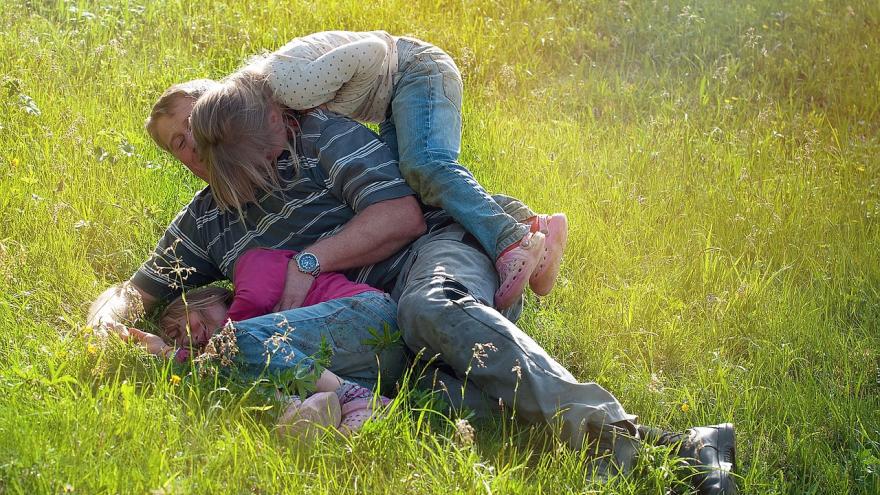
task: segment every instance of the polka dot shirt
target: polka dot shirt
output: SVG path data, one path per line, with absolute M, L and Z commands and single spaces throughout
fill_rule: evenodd
M 280 102 L 293 109 L 304 110 L 326 104 L 329 110 L 363 121 L 381 122 L 390 103 L 392 90 L 392 76 L 397 70 L 396 38 L 383 31 L 363 32 L 329 31 L 294 39 L 265 59 L 256 63 L 254 69 L 267 75 L 268 82 Z

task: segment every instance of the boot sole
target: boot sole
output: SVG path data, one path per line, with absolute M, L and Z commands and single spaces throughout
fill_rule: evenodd
M 719 461 L 717 466 L 712 466 L 711 470 L 702 474 L 706 477 L 697 485 L 698 493 L 716 493 L 729 495 L 738 493 L 732 473 L 736 465 L 736 454 L 735 429 L 732 423 L 724 423 L 715 426 L 716 432 L 714 436 L 715 444 L 718 448 Z
M 721 466 L 724 469 L 728 471 L 732 471 L 736 469 L 736 464 L 735 460 L 736 454 L 735 429 L 732 423 L 724 423 L 718 426 L 718 433 L 717 438 L 719 447 L 723 445 L 730 445 L 730 456 L 729 460 L 722 459 Z

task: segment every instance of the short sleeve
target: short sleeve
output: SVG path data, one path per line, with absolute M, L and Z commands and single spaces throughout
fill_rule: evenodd
M 168 299 L 177 295 L 186 290 L 204 285 L 225 278 L 209 256 L 197 227 L 197 219 L 192 203 L 179 213 L 166 230 L 152 254 L 141 266 L 132 278 L 132 283 L 158 299 Z
M 318 149 L 318 165 L 329 189 L 338 199 L 351 207 L 355 212 L 359 212 L 371 205 L 382 201 L 416 195 L 402 177 L 395 156 L 383 141 L 369 129 L 357 122 L 347 118 L 331 114 L 327 124 L 317 138 L 316 145 Z

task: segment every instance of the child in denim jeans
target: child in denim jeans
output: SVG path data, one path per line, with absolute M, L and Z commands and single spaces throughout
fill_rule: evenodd
M 452 58 L 440 49 L 417 39 L 393 36 L 383 31 L 365 32 L 330 31 L 294 39 L 279 50 L 253 62 L 202 96 L 193 109 L 191 124 L 197 152 L 208 167 L 212 189 L 221 208 L 240 209 L 258 190 L 273 191 L 275 143 L 265 135 L 280 123 L 271 121 L 271 105 L 300 111 L 319 106 L 357 120 L 380 123 L 381 138 L 397 154 L 402 175 L 425 204 L 442 208 L 475 237 L 494 261 L 500 280 L 494 303 L 501 310 L 516 302 L 528 284 L 537 295 L 547 295 L 555 283 L 567 237 L 567 220 L 564 214 L 539 215 L 531 225 L 518 223 L 500 207 L 460 162 L 462 78 Z M 262 101 L 240 96 L 239 88 L 258 84 Z
M 191 350 L 200 351 L 228 321 L 232 321 L 238 350 L 233 359 L 238 368 L 250 375 L 273 374 L 299 366 L 314 367 L 312 355 L 321 337 L 361 332 L 368 328 L 396 327 L 396 305 L 389 296 L 367 285 L 352 283 L 339 273 L 325 273 L 317 276 L 302 307 L 290 311 L 306 312 L 314 316 L 319 334 L 313 335 L 309 329 L 285 328 L 283 314 L 268 315 L 282 294 L 285 270 L 295 251 L 256 248 L 249 250 L 237 261 L 234 272 L 235 292 L 219 287 L 206 287 L 193 290 L 169 303 L 161 317 L 161 325 L 167 337 L 176 343 L 176 349 L 161 342 L 148 342 L 149 336 L 135 329 L 129 329 L 152 352 L 184 363 L 189 359 Z M 324 370 L 316 381 L 316 393 L 304 401 L 295 396 L 280 422 L 288 432 L 297 432 L 311 428 L 315 424 L 338 427 L 344 434 L 357 430 L 373 415 L 373 392 L 353 381 L 344 380 L 329 370 Z M 361 381 L 370 382 L 378 373 L 365 373 L 361 364 Z M 378 360 L 401 362 L 404 357 L 385 354 Z M 390 402 L 387 398 L 379 396 L 379 403 L 384 406 Z M 362 361 L 375 365 L 375 357 L 371 356 Z

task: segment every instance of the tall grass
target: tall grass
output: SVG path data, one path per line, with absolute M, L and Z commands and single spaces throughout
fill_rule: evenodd
M 153 100 L 170 84 L 195 77 L 219 77 L 240 65 L 248 55 L 279 46 L 294 36 L 325 29 L 381 29 L 428 39 L 454 55 L 466 77 L 465 131 L 462 158 L 488 189 L 521 197 L 539 211 L 565 210 L 573 227 L 560 285 L 549 298 L 533 300 L 520 325 L 579 377 L 609 387 L 643 422 L 671 428 L 733 420 L 739 429 L 740 488 L 746 493 L 879 493 L 880 432 L 878 216 L 880 212 L 880 3 L 869 1 L 796 0 L 739 2 L 629 1 L 387 1 L 143 2 L 4 0 L 0 12 L 0 381 L 0 493 L 282 493 L 564 493 L 569 492 L 658 493 L 685 488 L 687 474 L 663 449 L 647 451 L 633 477 L 605 482 L 590 478 L 585 455 L 560 448 L 546 431 L 520 428 L 506 417 L 478 426 L 474 446 L 456 440 L 454 423 L 407 392 L 389 416 L 349 441 L 328 436 L 311 447 L 287 442 L 270 433 L 274 410 L 244 385 L 190 376 L 123 345 L 96 346 L 81 335 L 86 306 L 105 286 L 128 277 L 151 250 L 166 224 L 202 184 L 151 143 L 141 125 Z

